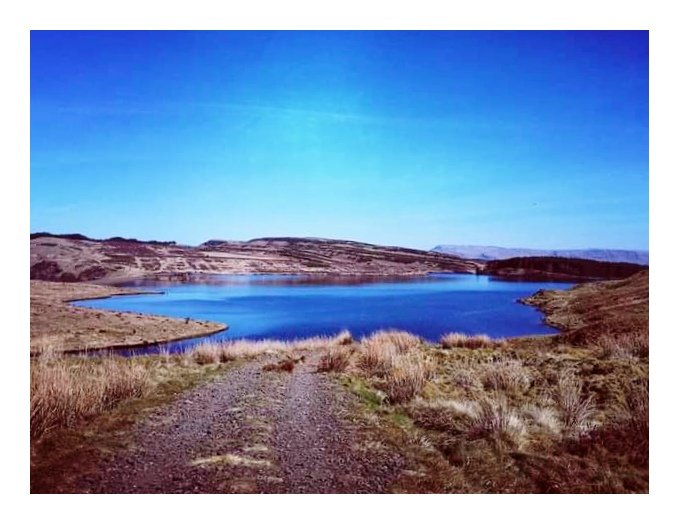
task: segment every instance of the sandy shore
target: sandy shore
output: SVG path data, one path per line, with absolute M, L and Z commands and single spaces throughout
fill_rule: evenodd
M 227 329 L 226 325 L 214 322 L 178 319 L 159 316 L 98 310 L 73 306 L 68 301 L 107 297 L 118 295 L 140 294 L 141 292 L 131 289 L 80 283 L 61 283 L 31 280 L 31 353 L 39 352 L 48 348 L 63 352 L 83 350 L 123 347 L 166 342 L 211 334 Z

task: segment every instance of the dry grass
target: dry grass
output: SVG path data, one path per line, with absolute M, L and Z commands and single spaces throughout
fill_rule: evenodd
M 365 376 L 378 379 L 377 387 L 385 392 L 389 401 L 394 404 L 407 402 L 419 395 L 433 375 L 433 364 L 431 360 L 425 353 L 425 348 L 422 339 L 406 332 L 390 330 L 377 332 L 361 340 L 357 358 L 357 366 Z
M 439 340 L 443 348 L 447 349 L 460 348 L 474 349 L 487 348 L 495 348 L 504 347 L 508 344 L 505 339 L 493 339 L 487 335 L 483 334 L 471 335 L 467 335 L 463 333 L 453 332 L 445 335 Z
M 370 376 L 384 377 L 388 375 L 394 366 L 398 356 L 417 350 L 422 347 L 422 340 L 418 337 L 405 332 L 389 330 L 390 331 L 379 331 L 361 340 L 357 366 Z
M 354 342 L 352 334 L 347 330 L 343 330 L 335 336 L 334 341 L 337 345 L 350 345 Z
M 524 365 L 521 360 L 502 357 L 495 361 L 486 365 L 480 370 L 481 380 L 485 387 L 500 390 L 519 392 L 525 391 L 532 386 L 533 379 L 531 373 Z
M 41 358 L 33 359 L 31 363 L 30 391 L 31 437 L 38 438 L 54 428 L 70 427 L 82 420 L 91 417 L 109 409 L 125 399 L 142 396 L 151 386 L 148 369 L 132 359 L 105 357 L 95 360 L 80 359 L 76 361 L 63 358 Z
M 391 403 L 403 403 L 409 401 L 418 395 L 424 388 L 427 382 L 433 376 L 433 367 L 431 362 L 422 353 L 409 353 L 411 354 L 398 355 L 392 362 L 392 366 L 389 370 L 386 376 L 386 382 L 384 388 Z
M 558 438 L 562 435 L 563 427 L 558 411 L 552 407 L 547 406 L 529 405 L 524 407 L 522 411 L 525 416 L 526 420 L 533 424 L 533 425 L 538 432 L 545 431 L 552 437 Z
M 354 348 L 343 345 L 336 348 L 332 348 L 321 357 L 317 370 L 320 372 L 344 372 L 348 367 L 351 361 L 351 358 L 354 353 Z
M 277 355 L 294 351 L 321 350 L 350 344 L 353 339 L 348 331 L 344 331 L 335 336 L 329 337 L 320 336 L 290 341 L 284 341 L 267 339 L 259 340 L 246 340 L 242 339 L 225 341 L 206 341 L 199 344 L 186 354 L 197 364 L 204 365 L 228 362 L 240 359 L 257 357 L 263 355 Z
M 390 330 L 380 330 L 361 340 L 361 346 L 365 349 L 377 348 L 382 349 L 388 349 L 400 354 L 405 353 L 422 346 L 423 342 L 421 338 L 404 331 Z
M 622 358 L 648 358 L 649 354 L 649 341 L 648 332 L 635 332 L 631 333 L 624 333 L 616 334 L 608 333 L 600 335 L 592 344 L 593 348 L 600 351 L 603 357 Z
M 556 394 L 556 401 L 561 409 L 564 427 L 571 432 L 575 434 L 582 434 L 592 429 L 593 425 L 592 420 L 595 414 L 594 405 L 594 399 L 593 395 L 585 396 L 582 391 L 583 387 L 582 380 L 571 373 L 567 373 L 559 379 Z
M 524 440 L 526 432 L 525 425 L 523 421 L 516 410 L 512 408 L 505 397 L 501 395 L 495 395 L 482 398 L 478 403 L 478 409 L 472 417 L 472 422 L 469 433 L 471 438 L 478 437 L 476 438 L 489 437 L 508 441 L 520 446 Z

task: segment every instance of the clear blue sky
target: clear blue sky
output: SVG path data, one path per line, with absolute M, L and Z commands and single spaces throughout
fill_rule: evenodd
M 79 232 L 94 237 L 122 236 L 197 244 L 211 238 L 245 239 L 262 236 L 318 236 L 424 248 L 446 243 L 555 248 L 598 247 L 648 249 L 648 33 L 637 32 L 31 32 L 31 231 Z

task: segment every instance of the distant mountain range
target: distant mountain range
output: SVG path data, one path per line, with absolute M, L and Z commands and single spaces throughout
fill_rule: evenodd
M 495 260 L 501 260 L 520 257 L 546 257 L 575 258 L 609 262 L 624 262 L 645 265 L 649 265 L 649 251 L 633 250 L 603 249 L 550 250 L 515 248 L 507 248 L 491 246 L 447 245 L 438 245 L 430 251 L 452 255 L 467 259 L 486 261 Z

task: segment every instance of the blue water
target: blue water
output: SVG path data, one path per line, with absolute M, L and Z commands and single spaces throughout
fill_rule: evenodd
M 483 275 L 434 274 L 420 278 L 392 280 L 339 279 L 283 275 L 214 276 L 206 282 L 174 283 L 139 280 L 128 284 L 143 290 L 163 291 L 163 294 L 123 296 L 75 302 L 78 306 L 224 322 L 229 325 L 229 330 L 209 337 L 213 339 L 247 338 L 252 339 L 270 338 L 289 339 L 336 333 L 346 327 L 356 338 L 384 328 L 403 329 L 435 342 L 446 332 L 485 333 L 494 337 L 504 337 L 554 333 L 555 329 L 543 324 L 541 312 L 517 302 L 519 298 L 528 296 L 540 289 L 566 289 L 573 283 L 506 281 Z M 171 344 L 171 351 L 182 350 L 195 343 L 196 339 Z M 154 352 L 158 349 L 151 347 L 142 352 Z

